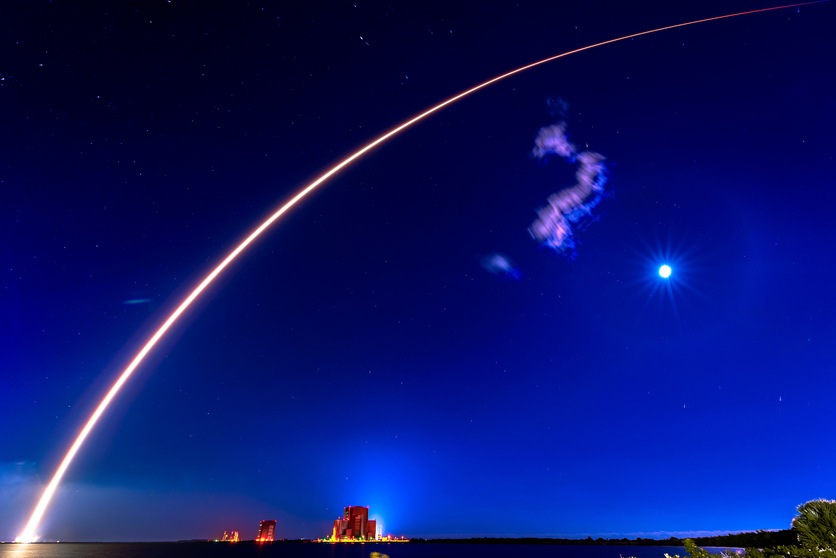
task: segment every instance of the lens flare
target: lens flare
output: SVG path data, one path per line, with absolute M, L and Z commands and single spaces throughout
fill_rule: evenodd
M 669 265 L 665 264 L 659 268 L 658 272 L 660 277 L 666 279 L 670 277 L 672 273 L 672 269 Z
M 765 8 L 718 16 L 662 27 L 607 40 L 572 50 L 534 62 L 495 77 L 447 99 L 399 125 L 377 138 L 336 164 L 300 191 L 257 227 L 200 282 L 156 331 L 121 374 L 95 410 L 68 451 L 42 495 L 22 533 L 16 538 L 16 542 L 30 543 L 38 539 L 36 532 L 42 517 L 72 460 L 110 403 L 140 363 L 180 316 L 226 267 L 231 263 L 272 224 L 320 185 L 374 148 L 418 122 L 447 106 L 495 83 L 522 72 L 571 55 L 610 44 L 662 31 L 749 14 L 820 3 L 815 1 Z

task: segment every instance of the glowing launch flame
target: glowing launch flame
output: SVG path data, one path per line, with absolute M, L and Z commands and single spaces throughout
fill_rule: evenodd
M 147 342 L 123 372 L 96 409 L 69 450 L 43 493 L 24 530 L 15 542 L 33 543 L 38 537 L 35 532 L 46 509 L 69 465 L 91 431 L 112 400 L 140 363 L 178 318 L 232 261 L 280 217 L 321 184 L 372 149 L 419 121 L 439 110 L 481 89 L 514 75 L 558 59 L 606 45 L 657 32 L 696 24 L 744 15 L 812 4 L 821 2 L 804 2 L 719 16 L 672 25 L 632 34 L 579 48 L 537 61 L 495 77 L 444 101 L 394 128 L 371 142 L 337 164 L 303 189 L 269 217 L 214 268 L 177 308 Z

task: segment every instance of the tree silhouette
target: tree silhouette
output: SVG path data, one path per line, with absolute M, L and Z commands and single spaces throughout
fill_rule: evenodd
M 745 558 L 836 558 L 836 501 L 819 499 L 806 502 L 797 508 L 799 515 L 792 520 L 792 530 L 796 532 L 800 546 L 775 546 L 761 550 L 757 548 L 745 548 Z M 685 539 L 684 544 L 691 558 L 717 558 L 695 544 L 693 540 Z M 725 551 L 722 556 L 726 558 L 740 557 L 737 553 L 730 551 Z M 665 553 L 665 558 L 679 558 L 679 556 L 670 556 Z
M 792 528 L 798 532 L 798 538 L 803 548 L 814 553 L 823 558 L 836 558 L 836 501 L 819 499 L 809 501 L 799 506 L 797 510 L 799 514 L 792 522 Z

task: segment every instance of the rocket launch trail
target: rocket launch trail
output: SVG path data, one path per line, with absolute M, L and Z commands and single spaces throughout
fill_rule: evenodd
M 672 29 L 745 15 L 819 3 L 815 2 L 803 2 L 724 15 L 681 23 L 618 37 L 565 52 L 523 66 L 492 78 L 445 100 L 393 128 L 335 164 L 303 188 L 260 224 L 212 269 L 165 320 L 147 341 L 123 371 L 96 408 L 69 449 L 41 496 L 24 529 L 17 538 L 17 542 L 33 542 L 38 539 L 39 524 L 72 461 L 99 420 L 127 380 L 157 343 L 189 307 L 238 256 L 265 231 L 299 202 L 327 180 L 341 172 L 345 167 L 364 156 L 368 152 L 434 113 L 480 90 L 505 79 L 528 70 L 571 55 L 621 41 Z

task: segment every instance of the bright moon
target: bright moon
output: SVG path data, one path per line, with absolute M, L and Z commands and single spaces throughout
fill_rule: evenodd
M 661 277 L 666 279 L 670 277 L 672 271 L 671 267 L 666 264 L 664 265 L 663 265 L 659 268 L 658 272 L 660 276 Z

